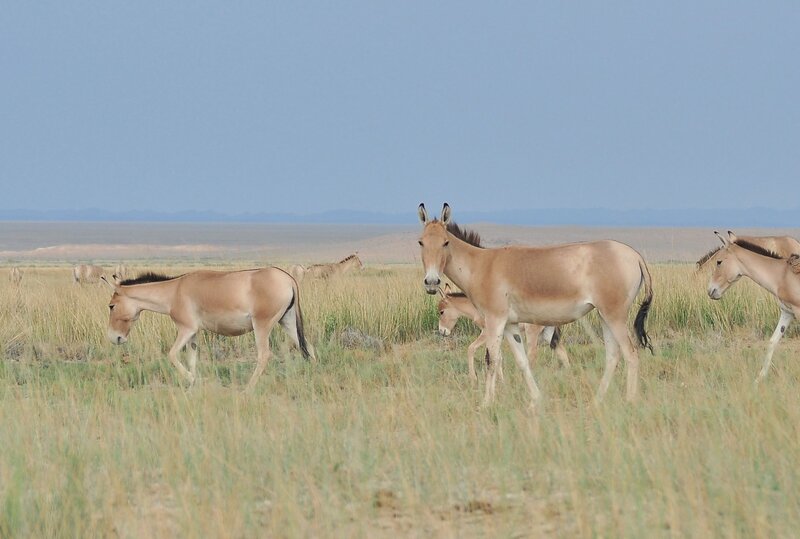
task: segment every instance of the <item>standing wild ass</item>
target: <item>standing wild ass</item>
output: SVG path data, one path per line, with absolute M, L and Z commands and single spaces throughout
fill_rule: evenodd
M 306 276 L 317 278 L 328 278 L 348 272 L 355 269 L 363 269 L 363 264 L 359 257 L 354 253 L 335 263 L 323 264 L 315 264 L 307 267 L 303 273 Z
M 20 285 L 22 278 L 23 274 L 19 267 L 15 266 L 10 269 L 9 277 L 9 281 L 14 285 Z
M 627 316 L 640 289 L 644 286 L 645 296 L 635 318 L 634 329 L 641 345 L 651 348 L 645 329 L 645 320 L 653 298 L 652 282 L 646 263 L 639 253 L 627 245 L 611 240 L 540 247 L 511 246 L 499 248 L 478 248 L 473 243 L 475 234 L 463 230 L 451 221 L 451 208 L 445 202 L 440 219 L 430 220 L 422 203 L 417 210 L 424 229 L 419 240 L 425 274 L 423 285 L 429 294 L 436 294 L 443 274 L 464 291 L 484 318 L 485 326 L 482 332 L 486 340 L 491 362 L 486 385 L 484 405 L 491 403 L 494 399 L 501 340 L 505 335 L 528 387 L 534 407 L 542 397 L 534 380 L 521 338 L 518 324 L 524 322 L 545 326 L 558 326 L 576 320 L 596 308 L 601 318 L 606 349 L 606 366 L 596 396 L 597 401 L 602 399 L 608 388 L 621 351 L 627 363 L 627 400 L 634 400 L 638 392 L 638 354 L 627 329 Z
M 784 259 L 774 252 L 745 240 L 728 231 L 727 238 L 715 231 L 723 245 L 716 255 L 716 263 L 708 285 L 708 296 L 714 300 L 719 300 L 731 285 L 744 276 L 748 277 L 775 296 L 779 300 L 780 314 L 778 323 L 771 337 L 762 368 L 756 380 L 757 383 L 767 375 L 775 348 L 793 320 L 800 315 L 800 254 L 794 254 Z
M 94 265 L 81 264 L 73 267 L 73 284 L 94 283 L 98 283 L 105 274 L 106 272 L 104 268 L 100 266 Z
M 277 322 L 281 325 L 305 358 L 314 358 L 313 351 L 305 339 L 298 287 L 296 281 L 287 273 L 277 267 L 238 271 L 218 271 L 202 270 L 175 277 L 147 273 L 136 278 L 113 283 L 114 292 L 110 301 L 108 336 L 112 343 L 119 344 L 126 342 L 132 326 L 143 310 L 151 311 L 169 315 L 178 328 L 177 338 L 169 352 L 169 359 L 182 376 L 192 385 L 197 378 L 196 365 L 198 355 L 196 337 L 200 329 L 227 336 L 238 336 L 254 330 L 259 361 L 246 387 L 252 391 L 271 354 L 269 347 L 269 335 Z M 188 371 L 179 360 L 178 353 L 189 343 Z

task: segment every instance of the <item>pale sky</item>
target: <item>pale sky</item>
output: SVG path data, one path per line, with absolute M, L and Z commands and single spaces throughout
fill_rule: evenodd
M 438 210 L 445 199 L 458 211 L 546 208 L 791 208 L 800 207 L 800 2 L 617 2 L 595 2 L 91 2 L 16 2 L 4 4 L 0 27 L 0 209 L 79 209 L 309 213 L 340 209 L 414 213 L 420 200 Z

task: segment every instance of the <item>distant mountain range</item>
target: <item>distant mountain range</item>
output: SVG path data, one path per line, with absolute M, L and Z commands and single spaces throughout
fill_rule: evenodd
M 541 209 L 477 212 L 473 211 L 455 212 L 454 217 L 460 222 L 487 222 L 516 225 L 641 226 L 777 227 L 800 227 L 800 207 L 789 210 L 778 210 L 763 208 L 705 210 L 701 209 L 615 210 L 601 208 L 591 209 Z M 112 212 L 105 210 L 92 208 L 77 210 L 0 210 L 0 221 L 56 221 L 105 222 L 219 222 L 244 223 L 369 224 L 416 224 L 417 216 L 414 210 L 402 213 L 382 213 L 361 211 L 339 210 L 308 214 L 276 213 L 252 213 L 228 214 L 211 211 L 189 211 L 175 212 L 139 211 Z M 438 213 L 439 208 L 429 208 Z

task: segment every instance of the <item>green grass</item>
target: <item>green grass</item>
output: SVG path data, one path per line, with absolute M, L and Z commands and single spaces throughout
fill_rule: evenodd
M 308 363 L 276 336 L 277 353 L 252 395 L 240 391 L 251 373 L 255 353 L 251 335 L 233 339 L 204 336 L 201 351 L 201 384 L 186 391 L 165 356 L 175 334 L 165 317 L 144 315 L 125 348 L 104 343 L 107 291 L 99 287 L 69 287 L 57 270 L 34 270 L 18 293 L 0 284 L 0 422 L 0 537 L 108 536 L 275 537 L 488 536 L 725 536 L 792 537 L 799 528 L 800 445 L 799 342 L 789 336 L 780 345 L 770 377 L 757 388 L 752 385 L 778 310 L 760 291 L 741 282 L 720 303 L 704 299 L 705 280 L 686 266 L 655 266 L 656 302 L 648 326 L 656 345 L 656 354 L 641 353 L 641 401 L 633 405 L 624 401 L 624 365 L 620 365 L 605 402 L 597 409 L 591 403 L 604 366 L 601 348 L 590 345 L 577 324 L 564 329 L 574 367 L 564 370 L 549 351 L 542 350 L 533 372 L 545 396 L 544 410 L 536 416 L 529 414 L 527 392 L 510 357 L 495 405 L 481 410 L 482 382 L 473 387 L 466 376 L 466 346 L 475 333 L 445 339 L 435 338 L 435 299 L 422 293 L 417 268 L 375 271 L 336 281 L 303 284 L 303 307 L 320 362 Z M 342 348 L 337 336 L 349 326 L 385 342 L 384 348 Z

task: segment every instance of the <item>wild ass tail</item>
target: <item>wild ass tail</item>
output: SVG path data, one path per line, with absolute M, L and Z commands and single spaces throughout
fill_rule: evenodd
M 634 330 L 639 342 L 642 347 L 647 348 L 653 353 L 653 348 L 650 339 L 645 330 L 645 322 L 649 312 L 652 303 L 653 297 L 652 279 L 648 268 L 644 260 L 640 257 L 639 264 L 641 272 L 641 276 L 645 291 L 645 296 L 637 313 L 634 323 Z
M 316 359 L 313 353 L 310 349 L 309 345 L 305 337 L 304 330 L 304 326 L 300 302 L 299 289 L 296 281 L 293 277 L 292 280 L 293 296 L 289 306 L 286 311 L 287 314 L 294 308 L 296 333 L 299 347 L 304 358 L 309 359 Z

